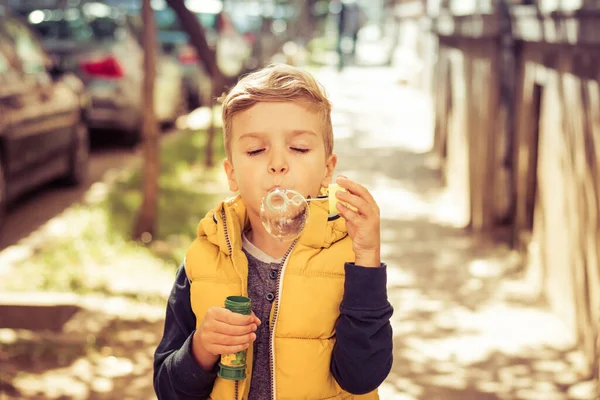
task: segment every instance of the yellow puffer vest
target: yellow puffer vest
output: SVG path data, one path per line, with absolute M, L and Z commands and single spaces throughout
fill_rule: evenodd
M 377 391 L 364 395 L 353 395 L 346 392 L 339 386 L 329 370 L 335 338 L 335 326 L 344 289 L 344 262 L 353 261 L 352 243 L 347 235 L 344 219 L 340 218 L 328 222 L 327 202 L 313 201 L 310 207 L 310 218 L 302 235 L 282 268 L 277 299 L 273 305 L 270 318 L 272 351 L 274 355 L 272 369 L 272 390 L 277 400 L 302 399 L 379 399 Z M 199 327 L 208 309 L 214 306 L 223 306 L 226 297 L 232 295 L 247 295 L 248 263 L 242 248 L 242 232 L 249 224 L 243 200 L 238 196 L 222 203 L 213 211 L 209 212 L 198 226 L 198 236 L 189 249 L 186 256 L 186 274 L 191 283 L 191 305 Z M 217 378 L 210 397 L 215 400 L 247 399 L 252 371 L 252 346 L 247 353 L 247 379 L 237 382 Z

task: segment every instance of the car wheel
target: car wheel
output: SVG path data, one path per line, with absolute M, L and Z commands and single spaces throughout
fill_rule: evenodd
M 4 173 L 1 161 L 0 159 L 0 231 L 5 219 L 6 208 L 8 203 L 7 194 L 6 181 L 4 177 Z
M 126 131 L 123 139 L 125 145 L 131 147 L 135 147 L 141 140 L 141 123 L 140 126 L 131 130 Z
M 187 96 L 187 101 L 189 110 L 194 110 L 202 106 L 203 106 L 202 101 L 199 94 L 195 93 L 191 93 L 191 92 L 188 88 L 185 93 L 186 98 Z
M 69 159 L 69 170 L 64 179 L 65 183 L 71 185 L 77 185 L 83 183 L 87 177 L 89 161 L 89 150 L 90 146 L 89 141 L 89 134 L 87 126 L 81 121 L 76 127 L 76 134 L 75 141 L 71 149 Z

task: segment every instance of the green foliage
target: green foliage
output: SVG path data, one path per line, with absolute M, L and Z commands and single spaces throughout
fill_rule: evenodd
M 141 200 L 142 170 L 139 162 L 94 185 L 87 194 L 85 204 L 74 205 L 50 222 L 46 228 L 37 233 L 41 238 L 15 266 L 15 273 L 0 283 L 0 290 L 57 291 L 84 293 L 96 292 L 122 295 L 151 300 L 166 282 L 171 282 L 176 267 L 182 262 L 187 248 L 195 237 L 197 225 L 201 218 L 222 199 L 228 195 L 220 163 L 210 171 L 204 167 L 206 131 L 182 131 L 164 139 L 161 145 L 161 166 L 157 231 L 155 236 L 144 245 L 130 240 L 130 231 Z M 215 143 L 215 160 L 225 158 L 221 135 L 218 131 Z

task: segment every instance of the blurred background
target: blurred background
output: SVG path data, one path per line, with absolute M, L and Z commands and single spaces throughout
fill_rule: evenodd
M 340 172 L 367 185 L 382 208 L 382 254 L 388 265 L 388 296 L 394 308 L 394 367 L 379 393 L 383 400 L 599 399 L 600 309 L 600 1 L 594 0 L 263 0 L 0 0 L 0 399 L 152 399 L 152 355 L 162 334 L 165 306 L 175 274 L 204 214 L 229 195 L 221 165 L 224 154 L 218 97 L 245 74 L 274 62 L 296 65 L 315 74 L 334 104 L 332 117 Z

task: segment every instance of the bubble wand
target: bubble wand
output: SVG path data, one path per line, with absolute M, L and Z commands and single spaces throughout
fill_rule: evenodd
M 328 195 L 314 198 L 306 198 L 298 192 L 291 189 L 276 188 L 268 192 L 264 197 L 261 203 L 260 215 L 261 221 L 269 234 L 281 240 L 293 240 L 300 236 L 304 228 L 309 217 L 309 210 L 308 203 L 312 201 L 323 201 L 328 200 L 329 204 L 329 214 L 338 214 L 336 205 L 338 201 L 336 194 L 338 190 L 345 190 L 337 184 L 330 184 L 328 187 Z

